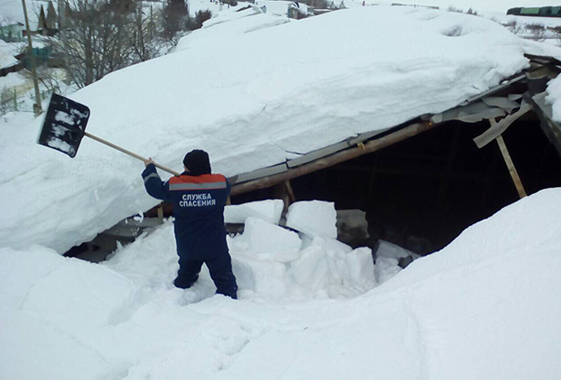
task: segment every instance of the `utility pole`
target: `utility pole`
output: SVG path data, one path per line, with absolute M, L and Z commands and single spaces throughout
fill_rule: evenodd
M 31 34 L 27 12 L 25 0 L 22 0 L 23 10 L 25 19 L 27 35 L 28 39 L 28 51 L 30 55 L 31 69 L 34 83 L 35 91 L 36 102 L 33 107 L 35 116 L 39 116 L 42 113 L 41 100 L 38 82 L 37 75 L 36 66 L 36 62 L 33 50 Z

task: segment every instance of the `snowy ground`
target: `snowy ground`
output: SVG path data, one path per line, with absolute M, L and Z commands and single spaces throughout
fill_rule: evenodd
M 470 228 L 441 252 L 418 260 L 379 287 L 355 298 L 326 298 L 325 293 L 308 293 L 305 299 L 288 292 L 273 298 L 271 290 L 283 285 L 297 289 L 297 278 L 286 279 L 272 264 L 291 266 L 270 260 L 250 261 L 242 251 L 233 248 L 236 274 L 241 279 L 256 270 L 267 275 L 261 278 L 262 291 L 245 281 L 238 301 L 211 295 L 213 289 L 206 273 L 193 290 L 180 291 L 171 286 L 176 265 L 169 224 L 122 250 L 103 266 L 63 257 L 48 248 L 35 247 L 20 251 L 8 248 L 0 249 L 0 379 L 88 380 L 275 379 L 448 379 L 467 380 L 556 379 L 561 370 L 559 354 L 561 303 L 557 302 L 561 276 L 561 189 L 552 189 L 530 196 Z M 312 273 L 307 278 L 309 284 L 322 277 Z
M 439 7 L 442 9 L 448 9 L 452 7 L 466 11 L 471 8 L 477 11 L 499 11 L 505 14 L 508 9 L 516 7 L 530 7 L 551 6 L 552 4 L 544 0 L 401 0 L 397 1 L 389 0 L 366 0 L 366 4 L 390 4 L 394 3 L 416 5 L 434 6 Z M 345 4 L 362 5 L 362 0 L 346 0 Z
M 494 21 L 502 25 L 506 25 L 511 32 L 523 38 L 545 42 L 554 45 L 559 46 L 559 35 L 549 30 L 539 31 L 531 29 L 537 25 L 549 28 L 561 27 L 561 18 L 551 17 L 541 17 L 517 16 L 507 15 L 506 11 L 511 8 L 519 6 L 529 7 L 534 6 L 544 6 L 549 4 L 539 2 L 532 4 L 532 2 L 525 0 L 521 2 L 509 0 L 496 1 L 478 0 L 467 1 L 461 0 L 445 0 L 409 1 L 405 0 L 398 3 L 412 6 L 416 5 L 433 6 L 439 7 L 441 10 L 468 13 L 469 8 L 476 12 L 477 16 L 486 18 Z M 350 8 L 363 7 L 363 2 L 359 0 L 345 1 L 345 5 Z M 395 4 L 398 2 L 370 1 L 366 1 L 366 6 L 374 6 L 391 4 Z
M 88 131 L 179 171 L 185 151 L 198 147 L 210 152 L 214 170 L 229 176 L 276 164 L 363 132 L 386 129 L 422 114 L 442 112 L 491 87 L 528 66 L 524 52 L 561 56 L 558 49 L 521 40 L 494 22 L 478 17 L 440 11 L 393 7 L 361 7 L 288 23 L 281 16 L 224 10 L 223 23 L 212 20 L 201 30 L 186 36 L 175 53 L 115 72 L 73 95 L 74 99 L 88 105 L 92 112 Z M 139 174 L 143 164 L 85 138 L 75 160 L 35 144 L 40 124 L 38 120 L 33 124 L 0 129 L 0 200 L 3 211 L 0 215 L 0 246 L 20 248 L 39 243 L 61 252 L 92 237 L 123 219 L 152 207 L 157 202 L 145 194 Z

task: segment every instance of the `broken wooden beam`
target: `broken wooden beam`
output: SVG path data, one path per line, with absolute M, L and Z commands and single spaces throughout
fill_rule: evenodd
M 234 196 L 248 192 L 270 187 L 285 181 L 323 169 L 379 150 L 434 128 L 436 124 L 428 122 L 412 124 L 380 138 L 372 140 L 366 143 L 362 143 L 353 148 L 338 152 L 331 155 L 303 165 L 293 168 L 281 173 L 234 185 L 232 189 L 231 195 Z

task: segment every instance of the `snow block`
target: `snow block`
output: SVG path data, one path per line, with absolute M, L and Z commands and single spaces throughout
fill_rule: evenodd
M 293 260 L 297 257 L 301 247 L 302 242 L 297 234 L 269 222 L 256 218 L 250 217 L 246 219 L 244 234 L 238 239 L 247 244 L 247 251 L 262 258 L 268 258 L 281 262 Z
M 274 224 L 278 224 L 280 220 L 284 205 L 283 201 L 279 199 L 275 200 L 270 200 L 251 202 L 238 205 L 230 205 L 225 207 L 224 214 L 225 223 L 235 223 L 240 224 L 245 223 L 247 218 L 250 217 L 261 219 Z
M 289 208 L 287 216 L 287 226 L 312 237 L 337 238 L 337 231 L 336 224 L 337 214 L 333 202 L 317 201 L 304 201 L 292 204 Z

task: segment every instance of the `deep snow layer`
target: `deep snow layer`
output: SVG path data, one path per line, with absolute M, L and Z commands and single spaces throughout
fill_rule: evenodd
M 448 12 L 396 7 L 361 7 L 274 26 L 269 15 L 245 13 L 243 17 L 230 8 L 222 16 L 227 22 L 215 23 L 185 38 L 189 41 L 175 53 L 121 70 L 76 93 L 73 98 L 89 106 L 92 114 L 88 131 L 180 171 L 183 156 L 189 149 L 200 148 L 209 151 L 215 171 L 228 176 L 272 165 L 363 132 L 386 129 L 422 114 L 441 112 L 490 87 L 528 66 L 523 52 L 545 53 L 559 50 L 521 40 L 496 23 L 481 18 Z M 79 243 L 87 241 L 124 218 L 148 209 L 158 203 L 145 193 L 140 176 L 142 163 L 85 138 L 75 159 L 35 144 L 40 121 L 33 125 L 0 129 L 0 245 L 17 248 L 40 244 L 62 252 Z M 240 27 L 245 23 L 251 24 L 251 28 Z
M 526 198 L 471 227 L 442 251 L 416 261 L 389 281 L 362 296 L 350 299 L 316 299 L 303 302 L 284 297 L 275 302 L 265 294 L 242 288 L 238 302 L 218 295 L 197 302 L 211 291 L 208 276 L 204 275 L 194 290 L 180 291 L 171 287 L 175 264 L 170 227 L 164 227 L 122 250 L 104 266 L 61 257 L 52 250 L 36 247 L 23 251 L 0 248 L 0 378 L 4 379 L 163 380 L 200 379 L 419 379 L 436 380 L 556 379 L 561 370 L 559 355 L 561 304 L 558 300 L 561 270 L 561 189 L 550 189 Z M 273 271 L 261 280 L 272 285 L 279 279 Z M 233 252 L 236 261 L 241 255 Z

